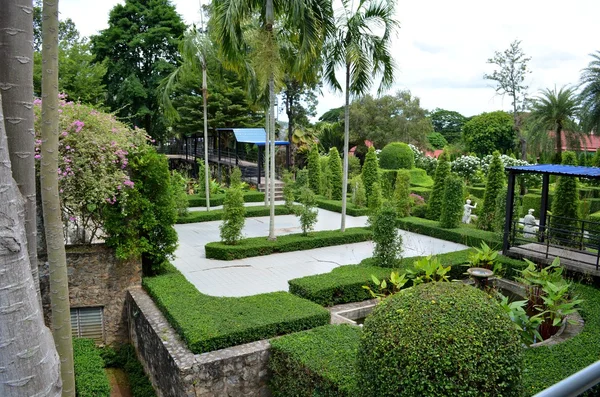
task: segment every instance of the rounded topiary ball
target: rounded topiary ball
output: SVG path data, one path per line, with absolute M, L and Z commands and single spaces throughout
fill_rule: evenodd
M 410 147 L 407 144 L 399 142 L 394 142 L 385 146 L 379 154 L 379 162 L 380 168 L 387 169 L 412 169 L 414 166 L 414 154 Z
M 419 285 L 405 290 L 383 301 L 365 321 L 358 354 L 359 387 L 363 396 L 481 396 L 490 395 L 515 396 L 521 394 L 521 345 L 518 333 L 513 323 L 496 302 L 484 292 L 462 283 L 447 283 L 440 282 Z

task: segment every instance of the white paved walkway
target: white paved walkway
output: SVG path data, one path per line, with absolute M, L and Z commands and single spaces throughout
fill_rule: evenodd
M 216 296 L 247 296 L 261 293 L 288 290 L 287 280 L 314 274 L 326 273 L 338 266 L 358 263 L 362 260 L 372 256 L 373 246 L 371 242 L 358 243 L 300 251 L 248 258 L 230 261 L 223 261 L 205 258 L 204 244 L 219 240 L 219 221 L 199 223 L 175 225 L 179 238 L 179 247 L 175 253 L 176 257 L 173 263 L 198 290 L 206 294 Z M 400 231 L 403 237 L 404 257 L 443 253 L 466 249 L 466 246 L 408 232 Z M 268 236 L 269 217 L 258 218 L 247 218 L 243 232 L 245 237 Z M 292 215 L 276 216 L 276 234 L 280 235 L 301 232 L 298 218 Z M 316 230 L 339 230 L 341 214 L 320 209 Z M 346 217 L 347 227 L 366 226 L 366 217 Z

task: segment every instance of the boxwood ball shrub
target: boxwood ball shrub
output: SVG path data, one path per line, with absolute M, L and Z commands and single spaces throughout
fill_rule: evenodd
M 414 166 L 414 154 L 411 149 L 407 144 L 400 142 L 393 142 L 384 147 L 379 155 L 379 166 L 384 169 L 412 169 Z
M 463 211 L 464 183 L 461 177 L 455 174 L 450 174 L 445 181 L 445 188 L 440 221 L 440 227 L 445 228 L 454 228 L 458 227 L 461 217 Z
M 380 303 L 365 321 L 359 347 L 357 363 L 362 396 L 388 396 L 521 396 L 521 343 L 513 323 L 496 302 L 485 293 L 471 286 L 460 283 L 438 283 L 423 284 L 403 290 Z

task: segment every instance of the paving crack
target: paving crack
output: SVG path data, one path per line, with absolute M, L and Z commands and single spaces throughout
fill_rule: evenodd
M 334 261 L 324 260 L 319 259 L 312 256 L 310 256 L 312 259 L 320 263 L 332 263 L 337 265 L 338 266 L 343 266 L 339 263 Z
M 199 269 L 199 271 L 205 271 L 218 269 L 235 268 L 246 268 L 253 267 L 250 265 L 232 265 L 228 266 L 222 266 L 214 267 L 203 269 Z

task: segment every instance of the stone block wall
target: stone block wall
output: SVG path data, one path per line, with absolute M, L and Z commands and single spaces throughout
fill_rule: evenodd
M 150 377 L 158 396 L 163 397 L 269 397 L 270 392 L 267 386 L 268 374 L 267 368 L 270 346 L 268 341 L 260 341 L 202 354 L 193 354 L 179 337 L 148 295 L 140 288 L 134 288 L 129 291 L 127 302 L 127 308 L 129 319 L 129 337 L 146 372 Z
M 119 344 L 128 342 L 127 318 L 125 304 L 128 289 L 134 287 L 141 286 L 141 259 L 135 259 L 124 261 L 119 260 L 115 257 L 114 250 L 102 244 L 88 246 L 71 246 L 66 248 L 67 265 L 69 280 L 69 286 L 70 304 L 72 308 L 87 307 L 103 307 L 104 325 L 104 341 L 108 344 Z M 51 327 L 48 267 L 46 258 L 40 254 L 39 261 L 40 284 L 46 324 Z

